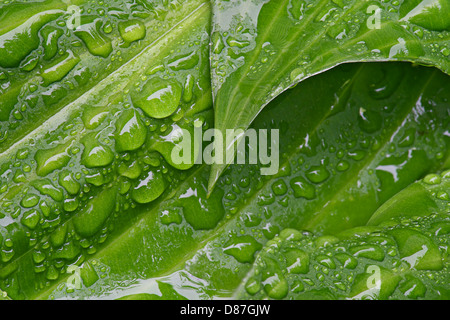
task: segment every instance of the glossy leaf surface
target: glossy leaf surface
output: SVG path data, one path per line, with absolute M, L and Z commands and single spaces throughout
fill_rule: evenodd
M 286 89 L 307 78 L 345 62 L 380 61 L 411 61 L 415 63 L 436 66 L 448 74 L 450 70 L 450 27 L 449 23 L 450 5 L 447 0 L 425 1 L 416 0 L 386 1 L 333 0 L 244 0 L 236 1 L 214 0 L 211 56 L 213 92 L 215 111 L 215 128 L 224 131 L 231 128 L 246 129 L 268 102 Z M 213 165 L 209 186 L 211 190 L 227 163 Z M 232 146 L 224 146 L 224 152 Z
M 2 66 L 2 102 L 8 100 L 15 88 L 26 96 L 33 90 L 37 98 L 35 106 L 20 111 L 24 118 L 3 120 L 10 138 L 4 140 L 0 157 L 0 294 L 2 298 L 23 299 L 77 298 L 169 299 L 231 297 L 243 282 L 260 250 L 286 228 L 311 231 L 318 235 L 338 235 L 344 230 L 393 215 L 391 197 L 430 172 L 438 172 L 449 167 L 449 77 L 438 70 L 391 63 L 346 65 L 308 80 L 277 98 L 254 122 L 254 129 L 280 129 L 280 170 L 276 176 L 261 176 L 262 164 L 231 166 L 219 180 L 214 192 L 207 196 L 210 168 L 207 164 L 175 163 L 173 155 L 188 133 L 210 129 L 213 123 L 209 53 L 211 9 L 208 1 L 107 1 L 94 4 L 75 0 L 71 4 L 82 8 L 81 30 L 65 30 L 72 14 L 64 2 L 40 1 L 23 11 L 21 0 L 1 8 L 14 13 L 18 24 L 0 24 L 4 34 L 24 24 L 39 22 L 33 30 L 39 33 L 37 48 L 16 56 L 29 62 L 25 68 L 11 57 Z M 75 84 L 77 66 L 86 66 L 99 74 L 98 78 L 88 76 L 85 86 L 55 97 L 54 108 L 47 105 L 46 86 Z M 53 20 L 41 22 L 45 10 L 58 10 L 66 25 Z M 33 89 L 12 83 L 35 81 L 39 84 Z M 405 191 L 404 202 L 421 190 Z M 94 24 L 85 16 L 95 15 Z
M 393 195 L 427 173 L 441 169 L 448 158 L 448 109 L 445 96 L 449 91 L 443 89 L 448 84 L 446 75 L 428 68 L 413 68 L 405 64 L 370 64 L 344 66 L 312 79 L 282 95 L 257 118 L 254 128 L 278 128 L 282 131 L 280 174 L 270 177 L 259 175 L 260 165 L 238 165 L 230 167 L 211 196 L 206 197 L 209 168 L 205 165 L 197 166 L 186 172 L 178 171 L 145 145 L 134 152 L 122 153 L 105 168 L 111 168 L 111 174 L 103 169 L 78 167 L 82 175 L 79 192 L 68 177 L 59 181 L 67 166 L 49 173 L 49 177 L 58 176 L 57 183 L 49 178 L 55 188 L 61 190 L 64 200 L 58 201 L 33 186 L 22 189 L 23 184 L 14 184 L 1 204 L 10 210 L 1 221 L 6 222 L 2 230 L 4 256 L 11 251 L 10 259 L 3 262 L 1 288 L 13 298 L 119 298 L 133 294 L 160 295 L 164 290 L 170 298 L 176 293 L 187 298 L 206 298 L 232 295 L 250 270 L 254 258 L 263 245 L 286 228 L 312 231 L 318 234 L 337 234 L 346 229 L 367 223 L 374 212 Z M 158 173 L 159 167 L 164 181 L 165 191 L 155 200 L 146 205 L 135 201 L 132 190 L 144 181 L 150 181 L 148 172 Z M 361 121 L 362 103 L 365 110 L 377 111 L 384 121 L 378 126 Z M 113 195 L 118 203 L 105 220 L 102 211 L 93 216 L 89 214 L 97 204 L 105 207 Z M 390 94 L 381 98 L 370 93 L 386 87 L 383 81 L 398 76 L 398 81 Z M 108 117 L 99 128 L 114 135 L 117 126 Z M 57 216 L 52 212 L 46 218 L 44 201 L 60 211 Z M 97 186 L 95 180 L 87 180 L 98 175 L 107 181 Z M 141 167 L 140 176 L 134 177 L 134 161 Z M 297 119 L 306 115 L 308 121 L 299 127 Z M 34 216 L 28 212 L 38 213 L 40 220 L 34 227 Z M 325 179 L 318 179 L 317 172 L 327 172 Z M 159 289 L 161 283 L 171 285 L 172 289 Z M 29 208 L 36 200 L 31 194 L 39 196 L 39 204 Z M 129 170 L 121 171 L 121 163 L 128 163 Z M 382 109 L 396 100 L 395 108 Z M 415 87 L 416 97 L 409 94 L 411 87 Z M 73 200 L 80 204 L 71 212 Z M 114 151 L 114 143 L 106 144 Z M 13 216 L 19 207 L 19 217 Z M 96 229 L 90 229 L 95 220 Z M 306 95 L 315 91 L 318 95 Z

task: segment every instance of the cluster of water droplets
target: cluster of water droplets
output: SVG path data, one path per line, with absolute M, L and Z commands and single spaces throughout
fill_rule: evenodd
M 22 134 L 26 133 L 42 122 L 42 116 L 47 117 L 103 79 L 107 71 L 112 72 L 132 58 L 166 28 L 166 23 L 171 23 L 170 18 L 163 22 L 162 17 L 166 16 L 173 8 L 168 4 L 156 0 L 152 7 L 139 2 L 118 0 L 106 3 L 102 1 L 95 2 L 90 1 L 78 6 L 68 6 L 62 2 L 58 4 L 53 2 L 33 3 L 24 5 L 6 3 L 1 6 L 7 13 L 2 23 L 7 27 L 1 30 L 0 41 L 5 44 L 0 50 L 0 83 L 2 96 L 0 118 L 0 138 L 4 150 Z M 19 21 L 8 21 L 14 15 L 22 15 L 23 19 Z M 151 28 L 152 35 L 147 37 L 147 28 Z
M 15 151 L 4 157 L 0 171 L 2 182 L 0 189 L 0 229 L 1 263 L 0 286 L 15 298 L 24 298 L 17 282 L 20 276 L 16 271 L 34 273 L 36 286 L 42 289 L 74 272 L 73 268 L 80 268 L 82 282 L 85 287 L 91 286 L 102 272 L 92 270 L 91 256 L 95 255 L 118 225 L 120 229 L 141 211 L 144 205 L 154 202 L 168 189 L 172 188 L 185 178 L 183 171 L 192 167 L 193 163 L 186 166 L 172 163 L 171 150 L 183 139 L 175 131 L 183 129 L 193 132 L 193 122 L 199 122 L 207 128 L 212 118 L 209 90 L 209 79 L 205 46 L 206 32 L 200 29 L 173 44 L 173 50 L 169 49 L 166 54 L 131 79 L 125 79 L 130 82 L 122 92 L 110 92 L 109 98 L 90 96 L 70 114 L 63 116 L 59 125 L 48 132 L 40 133 L 40 138 L 23 141 Z M 126 25 L 117 24 L 124 43 L 133 43 L 145 35 L 145 26 L 138 20 L 127 20 Z M 194 217 L 190 220 L 189 212 L 184 212 L 185 219 L 196 229 L 196 222 L 203 223 L 202 219 Z M 167 224 L 178 221 L 169 215 L 160 221 Z M 72 287 L 61 283 L 67 293 L 74 292 Z M 209 224 L 199 228 L 213 228 L 218 221 Z M 53 75 L 47 72 L 47 78 L 50 82 Z
M 281 231 L 280 236 L 268 242 L 256 260 L 255 265 L 245 285 L 245 291 L 241 296 L 254 298 L 289 299 L 303 298 L 336 299 L 415 299 L 430 297 L 436 297 L 443 293 L 440 288 L 446 284 L 447 279 L 448 265 L 445 261 L 448 254 L 448 233 L 450 224 L 447 215 L 433 215 L 426 217 L 417 217 L 389 222 L 387 227 L 353 231 L 344 233 L 340 238 L 329 236 L 315 237 L 309 233 L 302 233 L 293 229 Z

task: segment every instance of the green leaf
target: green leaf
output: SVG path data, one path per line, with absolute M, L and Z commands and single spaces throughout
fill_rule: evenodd
M 214 0 L 211 56 L 213 93 L 215 108 L 215 127 L 223 132 L 233 128 L 247 129 L 262 109 L 276 96 L 298 82 L 343 63 L 369 61 L 409 61 L 421 64 L 435 66 L 450 74 L 450 25 L 447 18 L 450 14 L 450 4 L 445 0 L 426 1 L 414 0 L 403 0 L 392 3 L 379 0 L 366 1 L 352 0 L 248 0 L 236 1 Z M 209 186 L 210 191 L 228 163 L 213 164 Z M 224 146 L 224 150 L 228 150 L 232 146 Z
M 449 244 L 450 221 L 448 204 L 450 187 L 450 172 L 446 171 L 440 175 L 432 175 L 435 181 L 430 185 L 429 180 L 431 175 L 405 189 L 391 199 L 373 215 L 378 223 L 371 220 L 372 226 L 349 229 L 333 237 L 320 237 L 290 229 L 283 230 L 278 237 L 268 242 L 257 258 L 251 271 L 235 297 L 242 299 L 380 299 L 441 299 L 448 300 L 450 296 L 449 275 L 450 262 L 446 249 Z M 415 198 L 424 199 L 434 203 L 434 208 L 412 207 L 405 207 L 405 203 L 409 200 L 416 204 Z
M 134 202 L 131 191 L 136 181 L 118 177 L 97 187 L 81 178 L 83 193 L 74 197 L 81 204 L 73 211 L 64 210 L 64 203 L 71 209 L 73 195 L 61 203 L 30 189 L 48 202 L 48 206 L 60 208 L 60 219 L 51 227 L 45 227 L 58 216 L 45 217 L 46 207 L 35 207 L 44 221 L 32 231 L 14 220 L 2 232 L 3 239 L 11 238 L 15 254 L 6 262 L 2 262 L 0 286 L 11 298 L 119 298 L 136 294 L 147 294 L 142 298 L 160 297 L 155 281 L 167 284 L 182 296 L 188 298 L 206 298 L 231 295 L 243 281 L 261 247 L 287 227 L 313 231 L 318 234 L 337 234 L 343 230 L 366 224 L 375 211 L 393 195 L 429 172 L 438 171 L 448 159 L 447 113 L 448 77 L 438 71 L 425 68 L 414 68 L 406 64 L 357 64 L 343 66 L 311 79 L 280 96 L 255 121 L 254 128 L 277 128 L 281 130 L 279 175 L 265 176 L 260 174 L 261 165 L 238 165 L 230 167 L 219 181 L 216 190 L 207 198 L 208 169 L 206 165 L 197 166 L 186 172 L 176 170 L 161 157 L 146 151 L 147 144 L 134 153 L 119 153 L 119 158 L 110 165 L 114 176 L 120 163 L 132 164 L 135 160 L 143 169 L 142 177 L 146 177 L 145 163 L 153 163 L 156 158 L 169 172 L 163 175 L 167 187 L 158 199 L 145 205 Z M 81 233 L 75 221 L 101 199 L 100 192 L 110 193 L 117 183 L 119 188 L 116 195 L 119 208 L 115 209 L 95 234 L 91 236 Z M 384 121 L 376 131 L 361 120 L 362 105 L 367 110 L 377 110 Z M 8 189 L 11 212 L 4 217 L 10 220 L 17 202 L 24 196 L 15 188 Z M 310 174 L 318 165 L 330 173 L 326 180 L 319 182 Z M 382 98 L 374 94 L 388 88 L 385 80 L 399 77 L 388 95 Z M 114 120 L 108 116 L 103 126 L 113 137 L 116 130 Z M 64 168 L 50 173 L 50 177 L 64 175 L 63 181 L 72 181 Z M 304 196 L 301 181 L 306 182 L 314 191 L 314 197 Z M 82 173 L 81 158 L 76 158 L 78 169 Z M 301 116 L 307 120 L 301 125 L 296 120 Z M 3 197 L 2 206 L 9 202 Z
M 126 69 L 145 48 L 153 44 L 198 8 L 205 1 L 193 0 L 171 3 L 161 0 L 143 0 L 138 1 L 118 0 L 104 1 L 100 4 L 84 0 L 70 1 L 52 0 L 23 2 L 13 1 L 7 4 L 1 4 L 2 15 L 0 19 L 0 109 L 0 153 L 5 151 L 68 105 L 72 103 L 82 104 L 85 94 L 99 85 L 105 87 L 109 75 L 121 69 Z
M 0 289 L 11 299 L 92 298 L 166 299 L 228 297 L 239 287 L 262 247 L 286 228 L 308 229 L 319 234 L 337 234 L 345 229 L 366 224 L 375 211 L 396 193 L 430 172 L 437 172 L 449 164 L 448 77 L 437 70 L 401 64 L 346 65 L 309 80 L 279 97 L 255 120 L 254 129 L 280 129 L 280 171 L 275 177 L 260 174 L 265 164 L 231 166 L 219 182 L 214 192 L 207 197 L 209 166 L 175 162 L 172 153 L 182 145 L 187 134 L 211 128 L 213 117 L 209 63 L 210 7 L 208 2 L 195 0 L 183 1 L 115 1 L 107 2 L 108 14 L 120 19 L 109 26 L 103 19 L 101 2 L 89 3 L 95 16 L 105 23 L 100 34 L 112 39 L 115 31 L 125 41 L 111 42 L 115 57 L 124 65 L 109 69 L 99 62 L 102 80 L 89 79 L 86 89 L 54 109 L 36 107 L 36 124 L 31 119 L 16 122 L 33 131 L 16 131 L 16 142 L 6 142 L 0 157 Z M 35 74 L 8 67 L 7 80 L 16 71 L 25 82 Z M 87 50 L 87 34 L 74 35 L 81 40 L 81 48 L 70 42 L 70 50 Z M 99 45 L 90 48 L 97 54 L 109 46 L 90 29 Z M 52 54 L 36 49 L 39 56 L 36 72 Z M 166 104 L 155 113 L 154 98 L 159 95 Z M 27 20 L 38 13 L 30 9 L 18 15 Z M 127 43 L 142 36 L 142 24 L 146 26 L 146 38 Z M 59 81 L 71 81 L 78 76 L 69 74 Z M 154 32 L 160 35 L 147 44 Z M 38 89 L 38 102 L 45 98 Z M 80 63 L 90 60 L 80 54 Z

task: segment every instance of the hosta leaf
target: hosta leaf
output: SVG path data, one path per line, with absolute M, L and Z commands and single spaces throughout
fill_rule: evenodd
M 435 66 L 448 73 L 450 72 L 450 26 L 449 22 L 450 6 L 448 0 L 403 0 L 391 2 L 384 1 L 336 0 L 244 0 L 236 1 L 214 0 L 211 57 L 213 92 L 215 111 L 215 128 L 224 131 L 231 128 L 246 129 L 266 104 L 283 91 L 302 80 L 344 62 L 400 60 Z M 227 164 L 218 163 L 213 165 L 209 188 L 212 188 Z M 225 146 L 224 151 L 230 149 L 230 146 Z
M 59 37 L 77 41 L 58 45 L 77 54 L 80 61 L 61 79 L 50 69 L 41 74 L 46 57 L 53 63 L 53 51 L 34 49 L 39 57 L 34 67 L 43 81 L 35 91 L 38 97 L 35 109 L 20 111 L 31 116 L 7 128 L 14 140 L 6 140 L 0 158 L 0 295 L 11 299 L 88 298 L 173 299 L 229 296 L 242 282 L 259 250 L 285 228 L 307 229 L 319 233 L 336 234 L 350 227 L 365 224 L 376 210 L 393 195 L 430 171 L 436 172 L 449 164 L 448 77 L 436 70 L 392 64 L 354 65 L 340 68 L 311 80 L 285 94 L 262 113 L 255 125 L 256 129 L 280 128 L 281 171 L 270 177 L 260 175 L 261 164 L 233 166 L 218 183 L 216 190 L 207 197 L 209 166 L 175 162 L 172 156 L 189 133 L 210 128 L 213 121 L 208 53 L 210 12 L 209 1 L 185 1 L 109 1 L 85 4 L 81 1 L 73 2 L 84 9 L 81 14 L 92 14 L 106 25 L 99 33 L 89 33 L 101 44 L 88 49 L 89 36 L 66 31 Z M 81 63 L 89 64 L 91 60 L 100 78 L 89 77 L 85 89 L 76 89 L 53 108 L 45 108 L 42 87 L 49 81 L 76 81 L 77 76 L 70 73 Z M 17 23 L 30 19 L 47 9 L 69 11 L 62 2 L 40 1 L 18 15 Z M 27 81 L 36 77 L 31 59 L 26 67 L 2 66 L 7 76 Z M 107 69 L 108 57 L 102 57 L 102 48 L 110 47 L 100 36 L 132 43 L 111 43 L 118 66 Z M 78 60 L 62 51 L 60 57 L 69 61 L 61 70 L 66 71 Z M 25 2 L 17 1 L 6 11 L 19 11 Z M 51 28 L 41 34 L 57 38 L 59 33 Z M 108 19 L 114 20 L 109 30 Z M 13 22 L 8 28 L 18 27 Z M 306 121 L 299 125 L 301 116 Z
M 291 229 L 283 230 L 278 237 L 268 242 L 257 258 L 247 280 L 237 293 L 237 297 L 242 299 L 355 299 L 359 300 L 388 299 L 442 299 L 446 300 L 450 299 L 449 274 L 450 261 L 444 248 L 448 248 L 449 243 L 450 217 L 446 209 L 445 213 L 405 219 L 400 218 L 386 221 L 386 226 L 367 228 L 363 232 L 358 228 L 346 231 L 343 236 L 325 239 Z M 448 184 L 440 187 L 447 193 L 450 189 Z
M 142 168 L 142 173 L 134 180 L 123 176 L 98 186 L 81 178 L 83 194 L 69 197 L 62 188 L 65 183 L 70 191 L 69 178 L 60 181 L 59 174 L 66 171 L 66 167 L 50 173 L 59 176 L 53 185 L 62 190 L 66 199 L 78 199 L 80 207 L 71 212 L 60 210 L 60 221 L 53 222 L 53 227 L 45 228 L 56 216 L 44 217 L 45 209 L 36 206 L 30 209 L 10 204 L 12 208 L 19 207 L 21 212 L 38 211 L 42 220 L 33 231 L 7 211 L 3 222 L 10 221 L 2 231 L 5 257 L 12 242 L 12 250 L 22 251 L 2 264 L 0 286 L 10 297 L 43 298 L 148 298 L 182 296 L 188 298 L 207 298 L 217 296 L 230 296 L 243 281 L 261 247 L 287 227 L 312 231 L 318 234 L 336 234 L 348 228 L 365 224 L 376 210 L 392 196 L 430 171 L 438 171 L 448 159 L 448 77 L 436 70 L 411 67 L 405 64 L 369 64 L 343 66 L 307 81 L 282 95 L 258 117 L 253 128 L 280 128 L 281 170 L 277 176 L 263 176 L 259 174 L 260 165 L 238 165 L 230 167 L 219 181 L 216 190 L 207 198 L 208 169 L 206 165 L 197 166 L 184 173 L 175 169 L 162 157 L 147 151 L 151 145 L 147 144 L 134 152 L 121 153 L 109 166 L 112 176 L 117 175 L 123 162 L 130 165 L 124 174 L 133 176 L 135 160 Z M 146 169 L 161 168 L 166 190 L 151 204 L 139 204 L 134 199 L 132 190 L 148 177 Z M 119 207 L 90 236 L 90 229 L 83 227 L 81 215 L 88 216 L 94 201 L 101 203 L 105 193 L 118 198 Z M 324 181 L 309 180 L 308 173 L 320 166 L 329 173 Z M 376 109 L 382 120 L 378 126 L 364 121 L 361 116 Z M 107 117 L 100 127 L 115 136 L 115 120 Z M 29 187 L 28 192 L 39 195 L 59 208 L 65 205 Z M 156 155 L 162 165 L 144 167 L 146 163 L 153 163 Z M 313 196 L 303 193 L 306 184 L 314 190 Z M 19 203 L 24 194 L 17 191 L 13 204 Z M 86 168 L 75 158 L 77 172 Z M 299 125 L 297 120 L 301 115 L 308 120 Z M 395 77 L 397 81 L 388 85 L 386 81 Z M 35 201 L 31 195 L 24 204 Z M 203 23 L 199 17 L 194 16 L 197 23 Z M 201 14 L 205 24 L 208 15 Z M 114 143 L 105 144 L 114 150 Z M 108 174 L 98 170 L 108 179 Z
M 450 221 L 449 213 L 450 171 L 446 171 L 441 174 L 429 174 L 421 181 L 412 184 L 393 197 L 377 210 L 369 222 L 369 226 L 350 229 L 340 233 L 335 237 L 315 237 L 311 234 L 289 229 L 282 231 L 278 237 L 268 242 L 257 258 L 253 268 L 248 277 L 237 293 L 238 298 L 309 299 L 313 298 L 324 299 L 450 299 L 449 274 L 450 262 L 447 251 L 449 243 Z
M 98 84 L 105 85 L 107 76 L 124 66 L 144 49 L 177 25 L 204 1 L 186 1 L 142 0 L 137 1 L 119 0 L 110 0 L 100 3 L 82 0 L 71 1 L 53 0 L 43 1 L 11 1 L 0 5 L 0 152 L 3 152 L 30 132 L 37 128 L 46 120 L 64 107 L 77 100 L 81 102 L 83 95 Z
M 121 67 L 114 70 L 102 65 L 103 81 L 88 84 L 90 88 L 62 108 L 47 110 L 44 105 L 36 105 L 35 109 L 46 121 L 27 135 L 19 130 L 21 140 L 11 146 L 0 155 L 1 188 L 0 195 L 0 286 L 13 299 L 29 299 L 38 297 L 65 277 L 70 290 L 72 283 L 76 289 L 81 280 L 88 287 L 100 278 L 101 272 L 97 273 L 90 261 L 83 264 L 87 254 L 92 257 L 114 230 L 115 235 L 120 235 L 138 214 L 152 207 L 162 194 L 168 195 L 186 174 L 180 170 L 189 170 L 193 166 L 172 164 L 171 152 L 182 139 L 181 130 L 193 131 L 193 122 L 208 124 L 212 119 L 208 50 L 209 32 L 209 2 L 192 0 L 184 4 L 188 14 L 179 8 L 182 4 L 175 1 L 171 4 L 148 1 L 137 7 L 144 11 L 137 26 L 124 28 L 121 35 L 130 41 L 134 31 L 141 37 L 145 23 L 140 21 L 154 22 L 155 34 L 148 39 L 160 34 L 160 39 L 139 44 Z M 174 107 L 162 117 L 155 118 L 148 114 L 146 105 L 136 105 L 138 98 L 153 95 L 165 89 L 165 100 L 173 100 Z M 152 10 L 165 9 L 167 15 L 163 22 L 156 22 Z M 175 85 L 183 88 L 182 97 L 170 91 Z M 118 43 L 113 45 L 117 52 L 123 50 L 116 46 L 133 47 L 133 44 Z M 35 126 L 30 119 L 24 119 L 24 125 Z M 123 8 L 134 8 L 130 3 L 122 2 Z M 66 79 L 74 80 L 74 75 L 68 75 Z M 35 90 L 40 100 L 42 92 Z M 86 58 L 89 64 L 96 59 Z M 10 74 L 21 71 L 12 69 Z M 148 104 L 155 103 L 147 99 Z M 183 64 L 176 62 L 182 59 Z

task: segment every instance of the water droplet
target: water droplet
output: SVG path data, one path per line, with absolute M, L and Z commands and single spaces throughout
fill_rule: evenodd
M 0 35 L 0 42 L 3 46 L 0 46 L 0 67 L 5 68 L 11 68 L 18 67 L 20 63 L 30 52 L 38 47 L 40 42 L 39 35 L 39 31 L 43 25 L 61 15 L 53 10 L 48 11 L 44 11 L 37 15 L 33 16 L 26 21 L 24 23 L 9 31 Z M 15 14 L 10 14 L 12 20 L 18 15 L 20 16 L 25 13 L 19 11 Z M 10 24 L 15 25 L 15 21 L 6 20 L 2 22 L 6 25 Z
M 80 186 L 79 182 L 77 182 L 72 173 L 66 170 L 60 173 L 59 178 L 59 183 L 69 194 L 74 195 L 78 194 L 79 190 L 80 190 Z
M 307 180 L 300 176 L 294 178 L 290 181 L 290 185 L 294 192 L 294 196 L 297 198 L 303 197 L 309 200 L 316 198 L 315 187 L 306 181 Z
M 415 139 L 416 131 L 414 128 L 410 128 L 406 130 L 401 139 L 399 143 L 399 146 L 402 147 L 408 147 L 410 146 L 414 143 Z
M 410 275 L 406 275 L 406 281 L 402 282 L 399 286 L 399 290 L 409 299 L 416 299 L 425 297 L 425 292 L 426 294 L 427 289 L 423 282 L 416 278 Z
M 215 54 L 220 54 L 225 46 L 223 42 L 223 40 L 219 32 L 214 32 L 211 38 L 212 42 L 212 52 Z
M 64 196 L 62 190 L 59 189 L 54 186 L 49 179 L 39 179 L 41 180 L 36 180 L 31 183 L 41 194 L 45 195 L 49 195 L 53 200 L 58 201 L 62 201 Z
M 104 190 L 99 194 L 87 203 L 87 205 L 80 210 L 72 219 L 75 230 L 78 234 L 84 237 L 89 237 L 97 233 L 114 210 L 116 202 L 116 188 L 110 188 Z
M 132 199 L 138 203 L 142 204 L 151 202 L 158 198 L 164 191 L 166 187 L 162 173 L 158 171 L 149 171 L 144 177 L 139 180 L 133 189 L 131 195 Z
M 272 184 L 272 189 L 275 195 L 280 196 L 286 194 L 287 190 L 287 187 L 284 181 L 285 180 L 280 179 Z
M 198 180 L 198 178 L 194 178 L 178 197 L 177 206 L 183 207 L 184 216 L 187 222 L 196 230 L 207 230 L 215 228 L 224 216 L 225 210 L 222 203 L 224 191 L 217 186 L 215 190 L 207 199 L 207 188 L 205 180 Z
M 297 249 L 293 248 L 288 250 L 285 254 L 287 271 L 290 273 L 295 274 L 305 274 L 309 272 L 309 266 L 310 262 L 309 258 L 309 254 L 304 251 L 300 249 Z
M 195 51 L 190 53 L 179 56 L 176 57 L 170 60 L 168 65 L 173 71 L 186 70 L 193 69 L 199 62 L 199 57 L 198 53 Z
M 322 265 L 330 269 L 335 269 L 336 267 L 336 265 L 332 258 L 328 256 L 324 255 L 318 255 L 316 258 L 317 261 Z
M 113 50 L 111 40 L 100 32 L 102 22 L 99 19 L 95 22 L 87 23 L 80 26 L 74 31 L 75 35 L 81 39 L 85 44 L 88 50 L 92 55 L 104 57 L 104 58 L 108 57 Z
M 141 167 L 137 161 L 135 161 L 130 164 L 131 165 L 127 165 L 124 163 L 119 164 L 118 173 L 123 176 L 133 180 L 139 177 L 142 171 Z
M 349 165 L 348 161 L 342 160 L 344 161 L 340 161 L 336 166 L 336 170 L 342 172 L 346 171 L 350 167 L 350 163 Z
M 70 141 L 69 143 L 59 145 L 56 147 L 49 149 L 39 149 L 35 155 L 35 159 L 37 163 L 37 167 L 36 171 L 39 176 L 45 176 L 50 173 L 67 165 L 71 157 L 68 152 L 71 145 Z
M 178 224 L 182 223 L 182 216 L 180 212 L 182 211 L 182 208 L 168 208 L 170 209 L 163 210 L 160 214 L 160 219 L 162 224 L 169 225 L 173 223 Z
M 385 256 L 384 252 L 380 247 L 373 245 L 361 245 L 357 246 L 353 246 L 349 248 L 349 252 L 351 252 L 354 256 L 359 257 L 365 258 L 378 261 L 383 261 Z
M 130 151 L 135 150 L 141 147 L 144 143 L 146 139 L 147 133 L 147 129 L 142 121 L 140 116 L 137 111 L 133 110 L 125 110 L 118 119 L 116 123 L 116 131 L 115 133 L 116 147 L 118 151 Z
M 234 237 L 227 242 L 224 247 L 223 252 L 234 257 L 238 261 L 242 263 L 249 263 L 253 262 L 255 253 L 261 249 L 262 245 L 258 242 L 251 236 L 242 236 L 240 237 Z
M 30 208 L 35 206 L 39 203 L 40 197 L 35 194 L 29 193 L 24 196 L 21 201 L 21 206 L 25 208 Z
M 108 21 L 103 25 L 103 32 L 107 34 L 111 33 L 113 30 L 112 24 Z
M 435 174 L 429 174 L 422 180 L 427 184 L 432 185 L 436 185 L 441 183 L 441 177 L 439 175 Z
M 253 295 L 254 295 L 260 291 L 261 290 L 261 286 L 259 281 L 258 280 L 254 278 L 250 278 L 247 282 L 245 286 L 245 288 L 248 294 Z
M 59 57 L 43 69 L 40 74 L 44 81 L 44 86 L 47 86 L 54 82 L 58 81 L 65 77 L 79 62 L 81 59 L 74 55 L 72 51 L 69 50 L 67 53 Z
M 266 265 L 266 269 L 263 270 L 262 275 L 262 282 L 264 290 L 270 298 L 275 299 L 281 299 L 285 298 L 289 290 L 289 286 L 287 281 L 283 275 L 278 265 L 274 260 L 270 258 L 266 258 L 264 261 Z
M 360 108 L 358 120 L 359 125 L 362 130 L 368 133 L 373 133 L 381 129 L 383 121 L 381 115 L 377 112 Z
M 420 270 L 441 270 L 443 266 L 442 258 L 438 247 L 431 239 L 417 231 L 405 228 L 406 229 L 398 229 L 389 231 L 389 234 L 393 236 L 397 243 L 400 256 L 402 260 L 407 262 L 413 269 Z
M 94 129 L 98 127 L 106 117 L 109 113 L 107 111 L 103 111 L 103 108 L 97 107 L 93 107 L 89 105 L 84 105 L 83 108 L 84 108 L 83 113 L 81 118 L 82 118 L 84 124 L 87 129 Z
M 354 269 L 357 267 L 358 263 L 358 262 L 355 258 L 348 254 L 344 253 L 337 253 L 337 254 L 333 256 L 346 268 L 350 269 Z
M 67 212 L 71 212 L 75 211 L 78 208 L 79 204 L 79 200 L 76 198 L 72 199 L 68 199 L 64 200 L 63 207 L 63 209 Z
M 67 234 L 67 224 L 63 224 L 63 225 L 58 226 L 53 233 L 51 233 L 50 237 L 50 241 L 53 246 L 53 247 L 57 248 L 61 246 L 65 242 Z
M 21 223 L 30 229 L 34 230 L 37 226 L 40 220 L 40 215 L 38 211 L 36 210 L 32 210 L 25 213 L 24 214 L 21 220 Z
M 327 169 L 323 166 L 312 166 L 306 173 L 306 177 L 312 182 L 317 184 L 323 182 L 327 179 L 329 178 L 330 174 Z
M 140 21 L 135 19 L 125 21 L 121 21 L 118 26 L 120 34 L 122 38 L 125 42 L 130 43 L 144 38 L 146 34 L 146 29 L 144 24 Z
M 249 44 L 250 46 L 250 42 L 245 40 L 239 40 L 231 36 L 229 36 L 226 41 L 227 43 L 230 47 L 234 47 L 243 48 L 248 46 Z
M 83 138 L 82 142 L 85 148 L 84 148 L 81 161 L 86 167 L 90 168 L 101 167 L 106 166 L 113 162 L 114 158 L 114 154 L 108 146 L 100 144 L 96 137 L 96 133 L 92 133 L 87 135 Z
M 168 117 L 176 111 L 180 102 L 182 92 L 182 88 L 176 80 L 164 80 L 160 78 L 151 78 L 144 86 L 141 92 L 134 92 L 132 99 L 135 104 L 145 112 L 148 116 L 159 119 Z

